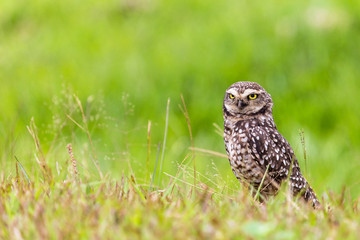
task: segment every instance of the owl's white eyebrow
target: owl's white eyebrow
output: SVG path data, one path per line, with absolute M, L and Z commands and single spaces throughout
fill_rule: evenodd
M 238 91 L 234 88 L 230 89 L 226 92 L 230 94 L 231 94 L 235 96 L 238 96 Z
M 241 97 L 246 97 L 250 94 L 259 94 L 260 92 L 260 91 L 252 89 L 246 89 L 241 95 Z

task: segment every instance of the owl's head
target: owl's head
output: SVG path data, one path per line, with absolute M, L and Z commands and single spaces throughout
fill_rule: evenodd
M 258 84 L 254 82 L 247 82 L 237 82 L 231 85 L 226 91 L 223 104 L 224 117 L 237 117 L 244 118 L 248 116 L 250 117 L 259 114 L 272 113 L 272 109 L 273 103 L 270 94 L 266 92 L 266 90 Z

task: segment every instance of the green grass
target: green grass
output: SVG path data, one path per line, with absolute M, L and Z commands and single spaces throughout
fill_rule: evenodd
M 356 2 L 332 1 L 246 1 L 148 0 L 60 1 L 40 0 L 30 2 L 5 0 L 0 2 L 0 140 L 1 188 L 0 205 L 1 237 L 15 239 L 41 237 L 96 238 L 96 233 L 102 238 L 117 236 L 151 238 L 159 237 L 172 238 L 219 238 L 358 238 L 358 221 L 360 142 L 359 43 L 360 5 Z M 319 197 L 324 199 L 324 209 L 315 211 L 287 199 L 284 194 L 262 206 L 252 200 L 234 177 L 225 154 L 222 136 L 222 100 L 225 89 L 235 81 L 256 81 L 266 88 L 274 100 L 274 118 L 279 130 L 293 146 L 303 171 Z M 77 178 L 73 174 L 73 167 L 67 147 L 70 142 L 76 160 Z
M 67 167 L 60 170 L 51 169 L 52 175 L 43 170 L 43 178 L 34 176 L 28 178 L 24 169 L 18 163 L 15 176 L 9 177 L 1 176 L 0 203 L 1 223 L 0 238 L 5 239 L 172 239 L 327 239 L 357 239 L 359 235 L 360 209 L 359 200 L 353 202 L 348 194 L 330 194 L 328 199 L 322 201 L 322 208 L 316 211 L 310 206 L 289 198 L 286 189 L 282 190 L 276 198 L 272 199 L 265 205 L 255 201 L 247 191 L 234 184 L 230 184 L 220 176 L 204 176 L 201 172 L 197 173 L 196 185 L 192 182 L 193 171 L 188 162 L 180 166 L 175 176 L 166 174 L 163 182 L 165 187 L 150 186 L 143 183 L 133 175 L 122 175 L 119 182 L 108 175 L 99 181 L 87 174 L 79 174 L 74 161 L 77 153 L 70 150 L 70 157 Z

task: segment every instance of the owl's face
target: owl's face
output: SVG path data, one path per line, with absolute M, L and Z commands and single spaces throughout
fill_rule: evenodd
M 270 94 L 265 91 L 259 84 L 252 82 L 238 82 L 231 85 L 226 91 L 224 99 L 224 115 L 238 116 L 237 117 L 253 115 L 270 111 L 271 113 L 273 103 Z

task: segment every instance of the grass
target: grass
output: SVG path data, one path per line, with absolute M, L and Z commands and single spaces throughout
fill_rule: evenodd
M 106 175 L 100 182 L 77 174 L 76 167 L 69 161 L 69 168 L 60 173 L 64 178 L 57 174 L 50 181 L 32 176 L 30 184 L 22 168 L 12 177 L 1 176 L 0 203 L 1 223 L 0 238 L 5 239 L 164 239 L 298 239 L 357 239 L 359 235 L 360 210 L 359 199 L 353 202 L 345 195 L 329 194 L 330 198 L 323 201 L 323 208 L 315 211 L 311 207 L 287 198 L 285 189 L 277 198 L 271 200 L 265 205 L 254 201 L 244 189 L 232 189 L 223 181 L 210 187 L 200 180 L 208 179 L 199 172 L 196 186 L 188 180 L 192 169 L 188 167 L 179 170 L 177 176 L 166 175 L 165 182 L 166 187 L 160 188 L 156 186 L 151 191 L 132 175 L 123 174 L 119 182 Z M 210 182 L 219 182 L 216 178 Z

